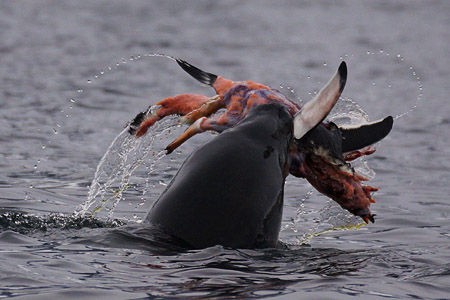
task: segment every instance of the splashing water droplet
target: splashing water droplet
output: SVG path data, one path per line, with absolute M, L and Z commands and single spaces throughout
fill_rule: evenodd
M 116 208 L 124 198 L 124 194 L 130 187 L 137 188 L 129 182 L 131 182 L 132 176 L 136 169 L 147 161 L 147 157 L 152 157 L 149 161 L 150 165 L 145 168 L 149 170 L 146 175 L 147 179 L 155 170 L 159 170 L 156 166 L 158 161 L 166 156 L 165 150 L 155 151 L 153 145 L 156 139 L 162 138 L 169 128 L 177 126 L 178 118 L 174 116 L 166 118 L 151 127 L 146 136 L 138 139 L 128 133 L 127 127 L 115 138 L 98 165 L 95 175 L 89 190 L 88 198 L 85 202 L 76 212 L 76 214 L 82 216 L 86 214 L 95 215 L 101 212 L 106 212 L 111 219 Z M 161 184 L 166 184 L 162 180 Z M 146 190 L 141 194 L 146 194 Z M 147 188 L 150 185 L 146 184 Z
M 389 98 L 393 94 L 393 98 L 397 98 L 395 89 L 390 89 L 395 86 L 397 89 L 404 88 L 405 92 L 401 95 L 406 99 L 414 99 L 408 95 L 413 89 L 405 87 L 405 83 L 392 85 L 392 80 L 396 83 L 406 79 L 403 75 L 405 68 L 409 74 L 409 78 L 413 80 L 416 86 L 417 95 L 416 93 L 414 104 L 409 106 L 408 110 L 397 114 L 390 112 L 389 113 L 395 115 L 395 119 L 401 118 L 407 115 L 418 107 L 423 98 L 423 85 L 421 81 L 421 78 L 413 65 L 406 64 L 407 61 L 403 55 L 399 53 L 393 54 L 393 55 L 384 49 L 380 49 L 376 51 L 366 51 L 365 54 L 369 55 L 375 59 L 374 64 L 379 64 L 381 58 L 387 59 L 388 57 L 390 65 L 386 64 L 386 61 L 383 62 L 386 69 L 386 75 L 394 74 L 390 78 L 385 76 L 384 75 L 382 80 L 377 81 L 375 85 L 371 84 L 371 86 L 378 86 L 377 90 L 373 92 L 374 95 L 379 94 L 385 99 Z M 385 87 L 393 91 L 385 95 L 383 94 L 382 89 Z M 386 68 L 392 67 L 392 73 L 391 71 Z M 352 57 L 359 54 L 351 54 Z M 366 63 L 372 63 L 366 60 Z

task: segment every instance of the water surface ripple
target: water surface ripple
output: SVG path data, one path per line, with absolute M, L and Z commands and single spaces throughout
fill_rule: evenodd
M 449 104 L 450 3 L 443 1 L 338 1 L 149 1 L 0 1 L 0 297 L 23 299 L 245 299 L 252 298 L 297 299 L 450 299 L 450 228 L 449 223 L 450 167 Z M 113 163 L 96 173 L 97 167 L 113 141 L 132 117 L 167 96 L 185 92 L 212 95 L 211 90 L 198 84 L 171 61 L 162 57 L 150 57 L 150 53 L 163 53 L 184 58 L 208 71 L 238 80 L 249 79 L 271 85 L 298 101 L 307 102 L 327 80 L 341 60 L 348 62 L 349 74 L 340 109 L 335 112 L 336 121 L 349 121 L 348 108 L 360 118 L 378 119 L 390 114 L 397 116 L 392 133 L 378 146 L 375 154 L 358 164 L 358 168 L 373 178 L 371 184 L 380 187 L 373 210 L 377 215 L 376 223 L 365 226 L 344 226 L 356 222 L 335 204 L 313 190 L 305 181 L 288 176 L 281 238 L 287 245 L 282 249 L 246 250 L 215 247 L 193 251 L 174 246 L 172 240 L 156 229 L 140 222 L 187 155 L 214 135 L 208 134 L 196 136 L 171 155 L 160 155 L 167 141 L 184 129 L 172 124 L 156 139 L 125 147 L 136 157 L 147 155 L 138 165 L 126 164 L 121 169 Z M 116 170 L 118 176 L 107 189 L 89 192 L 102 170 Z M 95 195 L 119 196 L 120 202 L 103 201 Z M 92 215 L 78 213 L 87 207 L 98 210 Z

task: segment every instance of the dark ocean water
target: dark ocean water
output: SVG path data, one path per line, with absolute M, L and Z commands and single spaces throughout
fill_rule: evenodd
M 450 299 L 450 103 L 448 99 L 450 75 L 450 3 L 445 1 L 77 1 L 0 1 L 0 297 L 23 299 L 137 299 L 182 298 L 371 299 Z M 238 80 L 249 79 L 277 87 L 291 97 L 305 102 L 322 86 L 343 59 L 348 63 L 349 76 L 338 113 L 344 111 L 348 115 L 360 111 L 355 102 L 374 120 L 390 114 L 397 117 L 392 133 L 378 145 L 377 152 L 357 166 L 373 177 L 371 183 L 381 188 L 371 209 L 377 214 L 377 222 L 364 227 L 302 180 L 289 177 L 286 186 L 285 207 L 281 239 L 290 245 L 286 249 L 248 250 L 225 249 L 219 246 L 193 251 L 177 249 L 140 221 L 188 154 L 211 137 L 210 133 L 195 137 L 170 156 L 161 156 L 159 152 L 182 128 L 159 128 L 159 135 L 151 146 L 148 138 L 140 144 L 109 147 L 115 138 L 121 141 L 123 128 L 136 114 L 164 97 L 185 92 L 213 95 L 211 90 L 198 84 L 167 58 L 150 57 L 150 53 L 162 53 L 183 58 L 208 71 Z M 105 207 L 92 219 L 73 215 L 86 201 L 98 164 L 110 174 L 112 189 L 99 192 L 94 204 L 104 199 Z M 126 151 L 126 159 L 117 156 L 121 149 Z M 145 154 L 141 165 L 131 166 Z

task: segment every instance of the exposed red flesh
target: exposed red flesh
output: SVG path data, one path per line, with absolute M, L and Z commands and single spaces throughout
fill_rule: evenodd
M 375 147 L 371 146 L 368 146 L 362 149 L 349 152 L 344 154 L 344 157 L 345 161 L 351 161 L 363 156 L 372 154 L 376 151 Z
M 305 157 L 304 162 L 301 167 L 305 178 L 320 192 L 334 200 L 342 207 L 357 216 L 360 216 L 367 223 L 374 220 L 369 208 L 371 203 L 375 203 L 375 200 L 371 197 L 371 192 L 379 190 L 377 188 L 366 185 L 362 185 L 362 181 L 368 180 L 365 177 L 348 168 L 349 172 L 342 170 L 343 167 L 332 163 L 322 156 L 314 154 L 310 154 Z

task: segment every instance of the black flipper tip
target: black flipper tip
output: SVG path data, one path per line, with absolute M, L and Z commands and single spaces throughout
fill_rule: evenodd
M 373 122 L 374 123 L 363 124 L 358 127 L 351 127 L 339 126 L 342 136 L 342 152 L 347 152 L 361 149 L 365 147 L 373 144 L 381 140 L 388 135 L 391 130 L 393 126 L 393 116 L 388 116 L 382 120 Z
M 144 120 L 147 113 L 148 112 L 139 112 L 135 117 L 129 124 L 128 127 L 128 131 L 132 136 L 137 130 L 137 129 L 142 122 Z
M 204 71 L 196 67 L 181 59 L 177 58 L 175 59 L 179 66 L 189 74 L 200 82 L 207 85 L 212 86 L 216 80 L 217 79 L 217 75 L 210 73 Z
M 392 116 L 389 116 L 384 119 L 383 119 L 382 123 L 384 123 L 387 129 L 388 127 L 389 131 L 390 133 L 390 129 L 391 130 L 393 126 L 393 122 L 394 120 Z
M 338 69 L 338 73 L 340 78 L 340 86 L 339 91 L 341 94 L 345 86 L 347 78 L 347 66 L 345 61 L 342 61 Z

